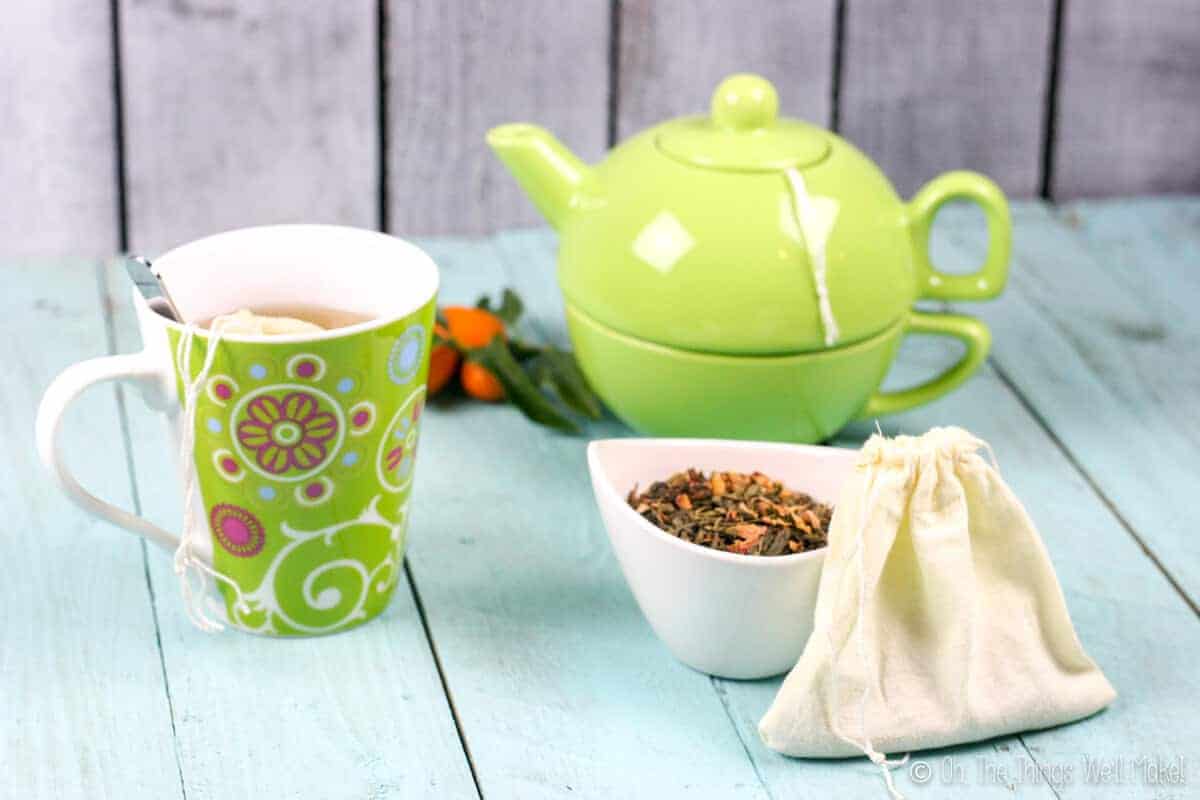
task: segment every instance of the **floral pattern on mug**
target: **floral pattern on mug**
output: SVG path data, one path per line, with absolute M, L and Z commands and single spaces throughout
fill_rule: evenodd
M 388 492 L 400 492 L 407 488 L 411 481 L 418 440 L 418 422 L 424 406 L 425 388 L 421 387 L 412 393 L 394 415 L 388 425 L 376 458 L 378 479 Z
M 257 394 L 238 410 L 236 428 L 237 443 L 252 455 L 257 466 L 274 477 L 298 471 L 309 473 L 322 467 L 338 444 L 334 442 L 342 428 L 340 409 L 331 401 L 326 402 L 313 390 L 292 390 L 281 396 L 265 392 Z

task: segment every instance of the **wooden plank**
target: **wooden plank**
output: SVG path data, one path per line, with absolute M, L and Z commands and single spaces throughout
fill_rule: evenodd
M 1200 165 L 1194 155 L 1200 148 L 1200 4 L 1187 0 L 1146 0 L 1133 4 L 1114 0 L 1065 3 L 1051 190 L 1056 199 L 1101 195 L 1200 191 Z
M 769 796 L 838 796 L 842 798 L 877 798 L 883 790 L 879 772 L 867 762 L 829 762 L 789 759 L 766 749 L 758 739 L 757 724 L 779 690 L 781 680 L 737 681 L 710 679 L 708 688 L 691 682 L 685 687 L 691 694 L 711 691 L 725 711 L 754 767 L 759 782 Z M 506 281 L 520 291 L 532 329 L 548 341 L 569 347 L 554 272 L 555 236 L 544 229 L 506 232 L 497 236 L 497 247 L 506 267 Z M 959 749 L 944 762 L 939 753 L 935 764 L 948 775 L 973 774 L 981 759 L 1013 774 L 1026 754 L 1019 741 L 1011 737 Z M 906 362 L 889 377 L 889 383 L 901 386 L 938 369 L 950 354 L 937 343 L 914 339 L 901 351 Z M 643 668 L 653 667 L 674 674 L 680 667 L 659 643 L 655 649 L 637 657 Z M 706 736 L 706 745 L 696 746 L 692 758 L 703 760 L 726 758 L 727 737 Z M 922 797 L 957 799 L 962 787 L 946 782 L 922 790 Z M 575 498 L 575 505 L 587 507 L 595 529 L 605 544 L 604 555 L 610 560 L 604 530 L 595 514 L 589 491 Z M 630 434 L 629 429 L 614 420 L 589 430 L 589 437 Z M 677 702 L 672 697 L 652 698 L 644 687 L 636 693 L 645 704 L 665 704 Z M 621 627 L 647 627 L 639 614 L 617 618 Z M 585 468 L 581 454 L 576 463 L 561 463 L 557 473 L 569 474 Z M 1011 796 L 1007 787 L 982 787 L 982 796 Z M 1049 790 L 1034 784 L 1025 788 L 1031 796 L 1052 796 Z M 857 447 L 865 435 L 861 430 L 840 444 Z M 581 788 L 592 797 L 603 795 L 591 785 Z M 618 591 L 629 595 L 622 578 L 617 577 Z M 637 793 L 636 783 L 619 790 Z M 563 560 L 572 558 L 571 552 L 559 552 Z M 680 769 L 666 764 L 659 769 Z
M 0 332 L 9 344 L 0 381 L 0 430 L 6 443 L 0 473 L 0 506 L 5 510 L 6 534 L 0 538 L 0 562 L 6 566 L 0 632 L 0 768 L 6 797 L 69 798 L 180 797 L 181 789 L 173 748 L 171 722 L 144 571 L 142 546 L 131 536 L 92 518 L 69 504 L 38 463 L 33 438 L 33 418 L 42 392 L 55 373 L 74 362 L 105 355 L 105 328 L 96 287 L 95 263 L 80 261 L 42 262 L 4 262 Z M 68 416 L 63 435 L 69 462 L 85 486 L 114 503 L 132 507 L 125 470 L 117 405 L 111 388 L 97 388 L 84 396 Z
M 607 62 L 610 10 L 608 0 L 577 0 L 569 2 L 410 3 L 388 0 L 387 56 L 389 229 L 401 235 L 486 232 L 507 226 L 542 222 L 534 208 L 483 141 L 488 128 L 506 122 L 531 121 L 549 128 L 584 159 L 596 159 L 605 150 L 608 88 Z
M 365 0 L 325 3 L 282 3 L 271 0 L 207 0 L 135 2 L 121 2 L 121 46 L 124 94 L 130 243 L 133 248 L 150 254 L 199 236 L 234 227 L 279 222 L 326 222 L 376 227 L 378 223 L 378 136 L 375 2 Z
M 772 81 L 780 95 L 780 112 L 825 126 L 831 125 L 835 32 L 835 1 L 823 0 L 801 4 L 782 0 L 755 3 L 753 8 L 717 0 L 627 0 L 618 4 L 620 36 L 616 132 L 621 139 L 674 116 L 707 113 L 712 93 L 722 79 L 737 72 L 758 72 Z
M 1014 3 L 962 3 L 951 0 L 872 0 L 847 3 L 839 111 L 841 132 L 878 162 L 905 197 L 941 172 L 959 167 L 984 172 L 1014 196 L 1032 196 L 1039 192 L 1053 1 L 1048 0 Z
M 156 598 L 164 661 L 174 712 L 180 767 L 188 798 L 279 797 L 363 798 L 474 797 L 476 791 L 427 639 L 406 580 L 381 618 L 346 634 L 290 642 L 229 632 L 209 636 L 194 629 L 186 619 L 169 558 L 152 551 L 149 572 Z M 132 396 L 127 403 L 133 463 L 142 512 L 171 531 L 179 528 L 181 493 L 160 419 Z M 109 301 L 115 309 L 118 348 L 127 352 L 139 347 L 124 277 L 113 270 L 108 276 Z
M 1060 214 L 1038 207 L 1020 208 L 1015 224 L 1022 234 L 1014 240 L 1013 286 L 1004 300 L 983 310 L 997 332 L 994 358 L 1081 465 L 1192 600 L 1200 605 L 1200 549 L 1193 525 L 1170 498 L 1186 496 L 1200 481 L 1195 411 L 1200 407 L 1200 377 L 1192 354 L 1200 343 L 1200 327 L 1194 312 L 1200 293 L 1195 267 L 1200 261 L 1200 237 L 1196 232 L 1200 201 L 1149 202 L 1070 206 Z M 979 258 L 983 243 L 962 236 L 959 245 L 964 258 Z
M 414 509 L 410 559 L 484 797 L 663 797 L 686 790 L 701 797 L 765 797 L 708 679 L 674 662 L 654 639 L 624 585 L 591 502 L 582 439 L 553 435 L 534 427 L 509 407 L 450 401 L 432 404 L 424 420 L 420 501 Z M 463 242 L 423 242 L 442 269 L 442 303 L 468 303 L 511 282 L 489 241 Z M 592 431 L 598 436 L 623 433 L 615 424 Z
M 0 253 L 7 257 L 65 255 L 106 256 L 119 246 L 112 57 L 109 4 L 80 0 L 48 0 L 44 2 L 9 4 L 0 27 L 0 136 L 5 155 L 0 160 L 0 191 L 8 200 L 0 217 Z

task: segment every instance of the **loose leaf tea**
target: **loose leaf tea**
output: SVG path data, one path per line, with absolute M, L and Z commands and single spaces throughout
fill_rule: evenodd
M 636 484 L 627 497 L 628 504 L 644 518 L 666 532 L 686 541 L 719 550 L 750 555 L 785 555 L 825 547 L 833 509 L 806 494 L 790 490 L 781 483 L 761 473 L 714 472 L 707 476 L 697 469 L 688 469 L 662 481 L 655 481 L 640 495 Z

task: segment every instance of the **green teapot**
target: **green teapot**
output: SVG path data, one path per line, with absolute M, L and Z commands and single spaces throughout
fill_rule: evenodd
M 558 275 L 577 361 L 593 388 L 618 417 L 645 434 L 812 442 L 826 439 L 855 417 L 875 417 L 928 402 L 957 387 L 983 363 L 991 342 L 987 326 L 971 317 L 914 310 L 916 300 L 982 300 L 996 296 L 1005 286 L 1012 231 L 1006 199 L 994 182 L 976 173 L 956 171 L 935 178 L 905 204 L 877 166 L 844 138 L 802 121 L 777 117 L 777 92 L 765 78 L 743 73 L 724 80 L 713 94 L 710 116 L 673 119 L 637 134 L 616 147 L 602 163 L 590 168 L 545 130 L 532 124 L 505 124 L 489 131 L 487 141 L 560 235 Z M 955 197 L 974 201 L 985 211 L 989 240 L 984 266 L 972 274 L 948 274 L 935 268 L 928 255 L 929 230 L 939 206 Z M 953 336 L 967 345 L 962 359 L 943 373 L 902 392 L 878 391 L 902 338 L 909 332 Z

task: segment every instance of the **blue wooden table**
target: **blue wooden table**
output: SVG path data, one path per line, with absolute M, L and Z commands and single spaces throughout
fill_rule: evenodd
M 26 261 L 0 267 L 5 353 L 0 377 L 0 424 L 5 444 L 0 489 L 7 525 L 0 542 L 0 798 L 441 798 L 636 797 L 841 798 L 886 796 L 869 762 L 786 759 L 762 747 L 755 730 L 780 681 L 737 682 L 708 678 L 675 662 L 645 624 L 619 572 L 591 498 L 584 457 L 587 438 L 629 434 L 614 420 L 594 425 L 580 438 L 547 433 L 503 406 L 434 403 L 425 422 L 404 586 L 383 618 L 349 634 L 297 642 L 199 633 L 186 623 L 168 557 L 70 507 L 35 463 L 32 412 L 48 379 L 70 361 L 138 348 L 124 279 L 110 263 Z M 1064 206 L 1017 205 L 1011 287 L 996 303 L 962 308 L 990 322 L 996 343 L 989 365 L 961 390 L 928 407 L 882 421 L 886 433 L 917 433 L 941 423 L 963 425 L 992 442 L 1004 476 L 1031 511 L 1051 553 L 1080 637 L 1121 694 L 1111 709 L 1079 724 L 915 756 L 932 770 L 924 787 L 902 768 L 897 783 L 911 797 L 1200 797 L 1200 540 L 1195 510 L 1200 474 L 1200 199 L 1146 200 Z M 97 492 L 174 529 L 181 511 L 161 429 L 133 394 L 97 389 L 68 420 L 71 462 Z M 510 284 L 528 301 L 530 334 L 566 343 L 553 272 L 555 238 L 546 231 L 518 231 L 485 239 L 424 241 L 443 271 L 442 302 L 463 302 Z M 937 259 L 970 267 L 981 254 L 976 219 L 953 208 L 938 221 Z M 889 383 L 908 382 L 954 358 L 940 343 L 916 340 L 905 346 Z M 1179 764 L 1186 784 L 1153 783 L 1136 763 Z M 1086 765 L 1128 767 L 1099 783 Z M 856 425 L 838 443 L 855 447 L 870 431 Z

